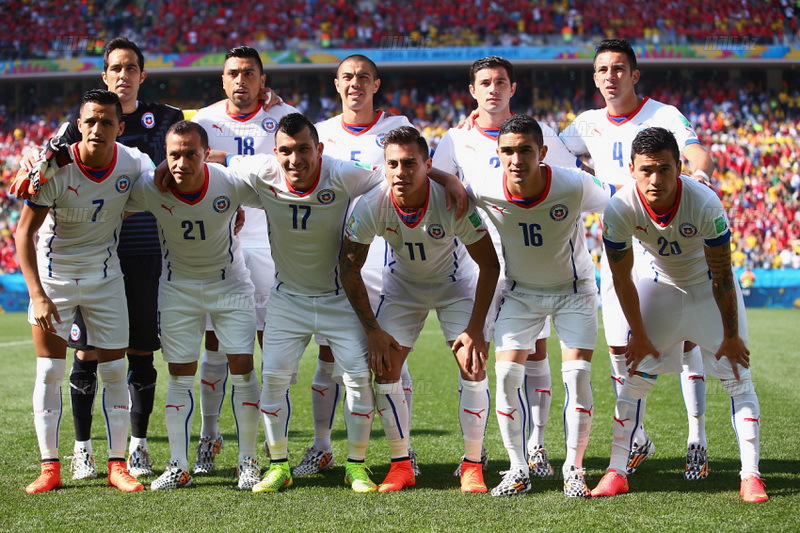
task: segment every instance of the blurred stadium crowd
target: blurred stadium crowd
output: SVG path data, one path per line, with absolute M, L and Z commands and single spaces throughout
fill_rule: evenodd
M 62 57 L 67 51 L 75 54 L 100 53 L 108 36 L 126 35 L 138 42 L 146 53 L 203 53 L 227 49 L 227 43 L 238 42 L 260 49 L 287 50 L 307 48 L 378 47 L 388 37 L 409 35 L 412 43 L 435 46 L 572 44 L 610 37 L 626 38 L 635 44 L 705 44 L 710 37 L 725 35 L 732 43 L 785 44 L 798 42 L 798 4 L 793 0 L 716 0 L 711 10 L 706 4 L 690 0 L 667 0 L 654 10 L 649 2 L 574 0 L 474 0 L 466 2 L 431 2 L 420 0 L 398 2 L 327 0 L 278 0 L 245 4 L 231 0 L 212 0 L 194 3 L 153 0 L 84 0 L 68 2 L 53 0 L 4 0 L 0 9 L 0 59 Z M 71 36 L 82 36 L 80 41 L 63 39 L 67 27 Z
M 800 91 L 787 89 L 775 94 L 751 85 L 725 87 L 716 82 L 695 82 L 683 90 L 657 88 L 649 90 L 649 97 L 678 106 L 694 125 L 702 141 L 714 158 L 717 168 L 712 181 L 728 210 L 734 235 L 732 241 L 734 265 L 738 267 L 777 269 L 800 268 L 800 142 L 797 129 L 800 119 Z M 30 145 L 40 145 L 51 136 L 70 109 L 74 114 L 77 94 L 44 107 L 38 104 L 33 112 L 0 104 L 0 229 L 2 241 L 0 252 L 0 272 L 15 272 L 18 268 L 14 255 L 13 233 L 19 211 L 17 200 L 8 197 L 6 190 L 16 170 L 20 153 Z M 465 84 L 407 83 L 401 86 L 390 81 L 381 87 L 382 106 L 393 113 L 407 115 L 434 147 L 446 130 L 467 115 L 474 106 Z M 583 109 L 604 106 L 597 92 L 544 90 L 536 88 L 524 108 L 512 106 L 515 112 L 530 113 L 560 131 Z M 278 88 L 278 92 L 316 121 L 338 113 L 341 108 L 337 99 L 330 94 L 321 98 L 289 88 Z M 589 216 L 586 223 L 590 246 L 597 259 L 601 252 L 601 228 L 598 216 Z M 188 109 L 201 107 L 212 100 L 195 101 L 196 91 L 192 96 L 170 95 L 166 102 Z

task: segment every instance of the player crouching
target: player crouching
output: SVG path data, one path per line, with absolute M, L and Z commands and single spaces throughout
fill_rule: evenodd
M 706 373 L 720 378 L 731 399 L 732 421 L 739 446 L 741 463 L 740 495 L 744 502 L 764 502 L 769 500 L 759 473 L 759 402 L 751 379 L 745 310 L 741 290 L 731 268 L 730 230 L 723 206 L 715 192 L 701 183 L 682 177 L 680 154 L 674 135 L 666 129 L 655 127 L 639 132 L 633 142 L 630 169 L 636 183 L 611 199 L 605 211 L 603 237 L 617 295 L 631 330 L 626 356 L 631 371 L 617 398 L 610 466 L 591 496 L 611 496 L 628 492 L 626 465 L 633 433 L 643 417 L 644 402 L 659 373 L 681 373 L 683 341 L 687 340 L 700 346 Z M 652 256 L 652 276 L 634 282 L 631 275 L 633 264 L 631 245 L 635 237 Z

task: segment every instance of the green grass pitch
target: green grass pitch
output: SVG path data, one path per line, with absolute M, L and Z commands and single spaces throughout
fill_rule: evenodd
M 25 495 L 23 488 L 37 476 L 39 458 L 30 407 L 35 358 L 28 325 L 23 314 L 0 314 L 0 421 L 0 531 L 143 531 L 147 530 L 380 531 L 674 531 L 797 531 L 800 512 L 800 455 L 798 447 L 800 391 L 800 345 L 794 335 L 800 322 L 798 310 L 753 309 L 748 311 L 754 380 L 761 402 L 761 467 L 772 501 L 758 505 L 738 501 L 738 452 L 731 424 L 728 398 L 716 379 L 707 378 L 707 420 L 711 476 L 705 481 L 688 482 L 683 479 L 687 419 L 676 376 L 663 376 L 649 397 L 646 426 L 658 450 L 630 479 L 631 493 L 610 499 L 568 500 L 563 496 L 560 480 L 533 480 L 532 493 L 512 499 L 496 499 L 489 495 L 461 494 L 452 473 L 463 451 L 457 417 L 457 369 L 433 318 L 428 324 L 409 361 L 414 383 L 412 439 L 423 470 L 416 486 L 398 493 L 358 495 L 343 484 L 345 451 L 344 422 L 339 414 L 334 434 L 335 467 L 323 474 L 295 479 L 295 486 L 283 493 L 267 495 L 241 492 L 235 489 L 236 438 L 229 404 L 224 407 L 221 423 L 226 442 L 213 475 L 195 476 L 193 488 L 163 493 L 123 494 L 105 485 L 105 426 L 97 408 L 92 436 L 101 478 L 82 482 L 71 481 L 68 472 L 73 433 L 66 379 L 63 386 L 64 408 L 60 438 L 64 488 L 47 494 Z M 601 332 L 593 366 L 594 422 L 585 461 L 588 484 L 593 488 L 608 465 L 614 399 L 608 377 L 609 361 Z M 309 385 L 315 368 L 315 354 L 308 350 L 301 363 L 298 385 L 292 387 L 293 413 L 290 436 L 290 461 L 296 465 L 312 437 Z M 558 471 L 564 455 L 558 338 L 551 336 L 549 349 L 553 380 L 553 402 L 545 445 Z M 148 441 L 158 470 L 164 467 L 169 454 L 163 415 L 167 371 L 158 354 L 159 387 Z M 486 443 L 490 461 L 485 481 L 493 487 L 508 463 L 494 416 L 489 419 Z M 378 483 L 388 471 L 388 455 L 379 421 L 375 423 L 367 460 Z M 198 436 L 200 417 L 195 415 L 193 442 Z M 495 388 L 491 361 L 490 387 Z

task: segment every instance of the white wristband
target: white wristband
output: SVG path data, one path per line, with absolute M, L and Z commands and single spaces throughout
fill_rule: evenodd
M 699 176 L 702 180 L 709 181 L 710 181 L 710 179 L 708 175 L 702 170 L 698 169 L 694 171 L 692 175 L 695 176 Z

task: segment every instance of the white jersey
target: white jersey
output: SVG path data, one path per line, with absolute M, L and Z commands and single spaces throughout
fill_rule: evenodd
M 498 143 L 497 137 L 476 126 L 468 130 L 464 128 L 452 128 L 447 131 L 438 145 L 433 157 L 433 167 L 458 176 L 465 182 L 481 178 L 485 175 L 494 173 L 501 165 L 497 152 Z M 567 168 L 576 168 L 576 157 L 569 152 L 557 135 L 548 125 L 539 122 L 543 132 L 544 142 L 548 149 L 544 162 L 551 166 L 561 166 Z
M 339 159 L 356 161 L 375 166 L 383 165 L 384 159 L 384 137 L 390 131 L 401 126 L 412 126 L 405 116 L 387 116 L 384 112 L 379 110 L 375 119 L 372 124 L 364 125 L 350 125 L 364 128 L 357 133 L 347 128 L 341 114 L 316 124 L 320 141 L 324 146 L 324 154 Z
M 676 205 L 663 216 L 656 215 L 641 198 L 637 187 L 624 187 L 606 206 L 604 221 L 604 243 L 609 249 L 622 250 L 629 248 L 633 238 L 637 239 L 651 255 L 651 276 L 655 281 L 681 287 L 709 280 L 709 270 L 705 255 L 704 246 L 717 246 L 730 242 L 730 229 L 724 209 L 716 193 L 705 185 L 682 175 L 679 179 Z M 644 269 L 638 269 L 640 280 L 644 275 Z
M 133 188 L 125 210 L 134 212 L 150 211 L 157 219 L 161 241 L 164 279 L 209 281 L 249 275 L 245 267 L 240 242 L 232 236 L 237 207 L 242 204 L 260 205 L 260 201 L 253 189 L 225 168 L 215 164 L 205 164 L 205 180 L 199 196 L 190 200 L 173 189 L 166 192 L 159 191 L 154 183 L 152 174 L 142 178 Z
M 277 105 L 264 112 L 261 101 L 257 110 L 245 116 L 233 115 L 228 112 L 227 100 L 199 110 L 192 120 L 202 125 L 209 135 L 209 148 L 237 155 L 273 154 L 275 147 L 275 135 L 279 120 L 286 115 L 299 112 L 297 109 L 287 104 Z M 246 248 L 270 248 L 267 236 L 266 217 L 263 210 L 245 207 L 245 223 L 237 236 Z
M 40 193 L 29 202 L 32 206 L 52 208 L 38 232 L 37 253 L 38 270 L 41 278 L 98 279 L 120 274 L 119 260 L 116 251 L 125 206 L 132 186 L 142 174 L 152 170 L 154 166 L 149 157 L 136 149 L 115 143 L 113 160 L 107 168 L 94 171 L 82 163 L 77 143 L 71 146 L 75 163 L 61 167 L 53 177 L 43 185 Z
M 525 205 L 513 201 L 507 189 L 502 171 L 496 171 L 480 180 L 471 181 L 467 186 L 468 191 L 495 226 L 501 237 L 507 278 L 512 289 L 521 292 L 564 294 L 596 292 L 593 261 L 587 250 L 581 212 L 602 212 L 610 196 L 610 187 L 582 170 L 548 166 L 543 163 L 540 167 L 548 182 L 541 196 L 532 203 Z
M 338 279 L 338 261 L 346 215 L 351 200 L 365 193 L 384 181 L 382 171 L 360 163 L 339 160 L 323 155 L 320 162 L 320 173 L 315 183 L 306 191 L 295 191 L 287 181 L 277 158 L 273 156 L 258 155 L 232 160 L 232 168 L 256 190 L 266 211 L 270 229 L 269 236 L 276 269 L 277 290 L 293 294 L 312 296 L 334 293 L 344 294 Z
M 345 228 L 345 234 L 351 241 L 369 245 L 375 236 L 382 236 L 391 247 L 391 257 L 386 271 L 387 275 L 396 275 L 407 280 L 426 282 L 456 281 L 462 275 L 457 246 L 458 239 L 467 246 L 487 235 L 487 229 L 471 202 L 470 212 L 459 220 L 455 219 L 454 209 L 447 212 L 444 187 L 428 179 L 429 187 L 425 204 L 414 217 L 406 217 L 396 205 L 391 189 L 387 183 L 360 198 Z
M 571 153 L 578 155 L 589 154 L 592 158 L 596 176 L 605 182 L 614 184 L 627 185 L 634 183 L 628 168 L 631 158 L 631 144 L 638 132 L 649 127 L 663 127 L 674 134 L 681 150 L 687 145 L 700 142 L 692 126 L 683 114 L 675 107 L 645 97 L 638 108 L 626 118 L 620 121 L 609 115 L 607 108 L 589 110 L 582 113 L 559 135 Z
M 401 126 L 412 126 L 405 116 L 387 116 L 384 112 L 379 110 L 374 121 L 368 125 L 354 125 L 364 128 L 356 133 L 345 124 L 342 115 L 338 115 L 329 119 L 316 124 L 320 140 L 324 146 L 324 153 L 334 158 L 355 161 L 375 166 L 384 166 L 384 137 L 390 131 Z M 385 241 L 378 239 L 371 245 L 365 264 L 365 268 L 372 268 L 379 272 L 384 267 L 388 260 Z M 368 287 L 379 290 L 381 286 L 371 287 L 368 282 Z M 355 204 L 351 205 L 351 211 Z

